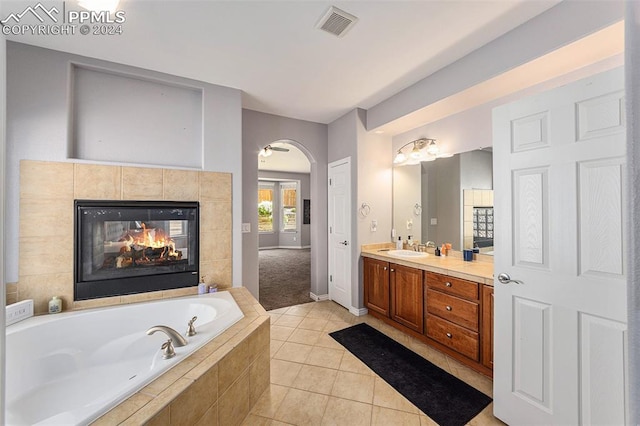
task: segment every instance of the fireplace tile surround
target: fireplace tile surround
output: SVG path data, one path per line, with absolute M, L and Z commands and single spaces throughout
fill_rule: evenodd
M 221 288 L 232 287 L 232 221 L 231 186 L 232 178 L 230 173 L 61 162 L 21 160 L 20 169 L 19 280 L 6 286 L 7 303 L 33 298 L 36 315 L 46 312 L 48 300 L 55 295 L 62 297 L 64 310 L 72 310 L 196 294 L 197 287 L 104 298 L 73 302 L 73 244 L 74 236 L 73 211 L 74 199 L 200 201 L 200 273 L 207 276 L 207 282 L 215 282 Z

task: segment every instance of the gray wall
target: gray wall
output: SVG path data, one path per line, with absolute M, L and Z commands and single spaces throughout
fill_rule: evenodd
M 19 160 L 68 161 L 70 156 L 72 141 L 69 129 L 70 96 L 69 89 L 71 63 L 127 74 L 138 78 L 191 87 L 202 92 L 202 148 L 198 153 L 197 164 L 202 164 L 201 169 L 207 171 L 230 172 L 233 176 L 233 286 L 242 286 L 242 246 L 240 230 L 242 201 L 241 134 L 241 91 L 141 69 L 17 43 L 9 42 L 7 48 L 7 180 L 13 184 L 6 188 L 7 214 L 5 220 L 7 234 L 4 241 L 18 241 L 19 169 Z M 136 159 L 135 164 L 142 165 L 170 164 L 166 159 L 172 155 L 147 142 L 146 155 Z M 6 252 L 5 279 L 10 283 L 18 280 L 18 266 L 17 249 Z M 137 144 L 138 140 L 129 140 L 129 144 Z
M 460 154 L 460 191 L 467 189 L 493 189 L 492 156 L 492 152 L 476 150 Z
M 626 88 L 627 146 L 627 179 L 631 184 L 627 185 L 627 195 L 629 202 L 626 208 L 629 212 L 637 212 L 640 208 L 640 146 L 638 142 L 640 138 L 640 52 L 637 47 L 640 43 L 640 2 L 627 2 L 626 9 L 627 15 L 625 25 L 626 46 L 633 46 L 633 48 L 627 48 L 625 58 Z M 640 424 L 640 248 L 640 227 L 637 214 L 627 214 L 631 219 L 629 225 L 629 236 L 627 258 L 629 269 L 627 288 L 628 288 L 628 333 L 629 373 L 628 377 L 630 406 L 628 424 Z
M 300 204 L 298 208 L 299 213 L 298 228 L 298 232 L 294 234 L 290 232 L 284 233 L 279 232 L 279 220 L 274 220 L 274 234 L 259 234 L 259 248 L 271 247 L 292 248 L 296 248 L 309 247 L 311 243 L 310 236 L 311 224 L 303 224 L 303 199 L 310 199 L 310 174 L 296 173 L 290 173 L 267 171 L 259 171 L 258 175 L 262 182 L 266 179 L 275 179 L 272 181 L 267 181 L 274 184 L 275 188 L 274 198 L 274 219 L 280 217 L 279 200 L 280 191 L 279 186 L 279 181 L 284 180 L 295 181 L 299 181 L 299 196 Z
M 0 33 L 0 242 L 0 270 L 4 272 L 4 252 L 7 241 L 5 237 L 5 190 L 6 186 L 5 177 L 5 158 L 6 146 L 5 142 L 6 114 L 5 108 L 6 104 L 6 43 L 5 36 Z M 0 333 L 0 377 L 6 377 L 5 372 L 5 341 L 6 333 Z M 5 381 L 0 379 L 0 424 L 4 424 L 5 402 Z M 0 274 L 0 306 L 6 306 L 6 287 L 4 274 Z M 5 330 L 5 315 L 0 315 L 0 329 Z
M 391 137 L 365 131 L 366 111 L 359 109 L 355 109 L 329 124 L 329 136 L 328 140 L 329 162 L 336 161 L 347 157 L 351 157 L 351 191 L 352 195 L 351 246 L 352 265 L 351 278 L 352 295 L 351 308 L 358 310 L 364 306 L 363 299 L 361 245 L 389 241 L 391 233 L 392 187 L 391 166 L 392 162 Z M 357 210 L 364 201 L 370 206 L 370 214 L 364 219 Z M 376 220 L 378 224 L 376 233 L 370 230 L 371 220 Z
M 310 238 L 311 244 L 311 292 L 318 296 L 327 294 L 327 194 L 327 125 L 282 117 L 250 110 L 243 110 L 242 116 L 243 182 L 242 195 L 243 217 L 242 222 L 250 224 L 251 232 L 243 234 L 243 248 L 242 252 L 244 285 L 254 296 L 258 298 L 258 238 L 257 225 L 258 153 L 266 145 L 277 140 L 286 139 L 305 153 L 311 162 L 310 185 L 311 213 Z

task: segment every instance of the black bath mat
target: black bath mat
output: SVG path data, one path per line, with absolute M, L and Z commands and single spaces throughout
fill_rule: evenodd
M 366 324 L 362 323 L 330 334 L 335 339 L 429 417 L 442 426 L 450 426 L 465 425 L 486 407 L 492 400 L 491 398 L 431 363 L 402 345 Z

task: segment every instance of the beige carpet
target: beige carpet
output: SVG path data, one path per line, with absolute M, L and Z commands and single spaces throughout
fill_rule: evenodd
M 313 301 L 309 296 L 310 290 L 310 249 L 271 249 L 259 251 L 259 301 L 266 310 L 270 310 L 305 303 Z

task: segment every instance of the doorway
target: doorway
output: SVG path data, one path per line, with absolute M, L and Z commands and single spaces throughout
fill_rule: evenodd
M 311 297 L 311 239 L 309 210 L 310 202 L 310 174 L 311 162 L 295 141 L 285 140 L 277 140 L 263 147 L 258 158 L 258 226 L 259 236 L 258 253 L 259 267 L 258 272 L 259 300 L 266 310 L 271 310 L 313 301 Z

